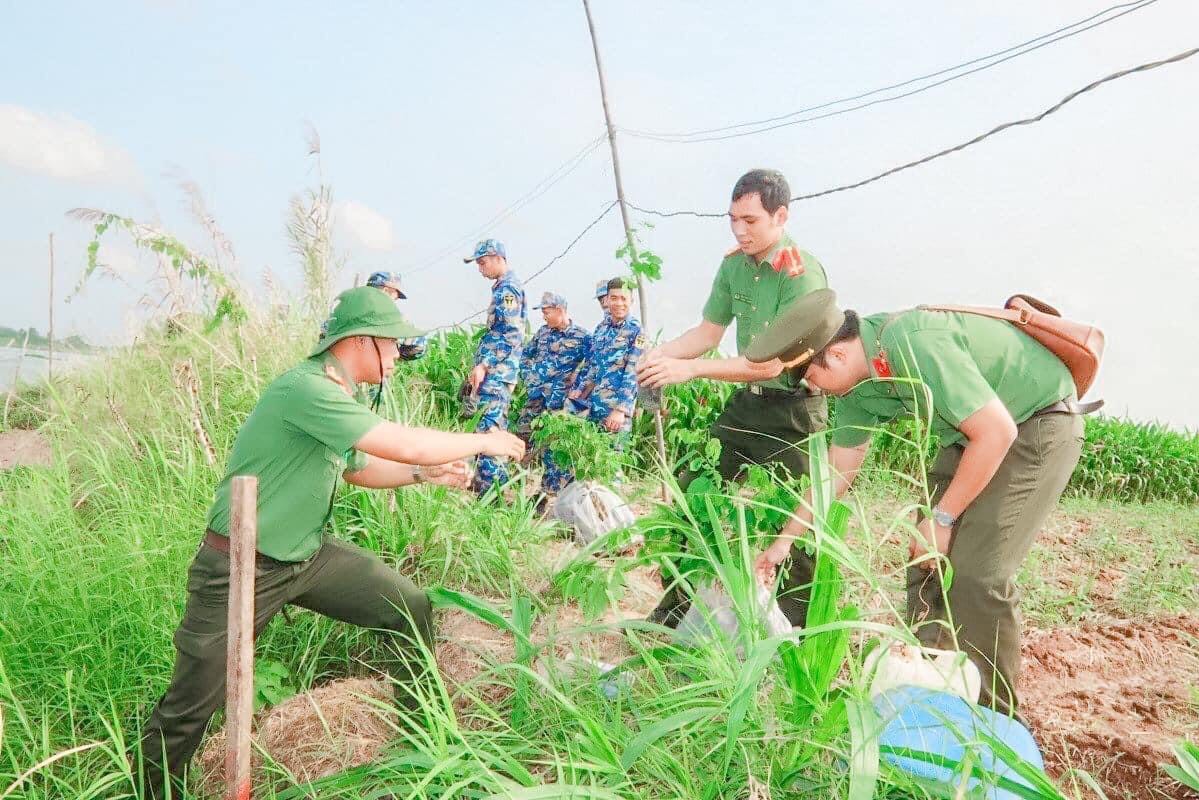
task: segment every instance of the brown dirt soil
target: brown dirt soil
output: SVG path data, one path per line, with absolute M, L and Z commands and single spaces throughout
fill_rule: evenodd
M 1049 630 L 1033 630 L 1026 633 L 1021 686 L 1023 709 L 1044 752 L 1049 773 L 1060 778 L 1071 767 L 1086 770 L 1097 779 L 1111 798 L 1194 798 L 1160 772 L 1160 764 L 1172 763 L 1171 744 L 1188 736 L 1195 714 L 1189 688 L 1199 685 L 1199 615 L 1184 615 L 1144 620 L 1111 620 Z M 256 740 L 303 782 L 377 758 L 392 736 L 386 717 L 360 695 L 388 699 L 390 692 L 382 682 L 358 679 L 335 682 L 301 695 L 266 713 L 256 724 Z M 490 668 L 514 660 L 513 637 L 457 610 L 439 615 L 437 654 L 439 669 L 465 726 L 488 724 L 475 710 L 473 697 L 493 706 L 506 700 L 508 675 L 493 681 L 481 676 Z M 560 659 L 569 654 L 614 663 L 631 654 L 621 633 L 605 626 L 646 616 L 660 598 L 660 584 L 653 570 L 639 569 L 629 573 L 627 591 L 619 606 L 589 625 L 576 605 L 556 605 L 534 622 L 533 641 L 552 643 L 551 652 Z M 538 551 L 542 569 L 529 578 L 539 594 L 549 590 L 548 576 L 575 557 L 580 548 L 568 541 L 550 539 Z M 199 759 L 204 788 L 211 790 L 222 780 L 224 736 L 219 732 L 208 741 Z M 544 674 L 549 665 L 544 660 L 536 666 Z M 261 758 L 255 755 L 255 772 L 260 773 Z
M 435 650 L 439 670 L 453 701 L 455 709 L 460 715 L 473 705 L 472 695 L 490 705 L 502 702 L 511 690 L 502 684 L 503 676 L 494 681 L 482 676 L 492 666 L 513 662 L 515 652 L 514 642 L 510 635 L 464 612 L 455 610 L 440 615 L 437 621 L 438 643 Z
M 1182 615 L 1142 621 L 1114 620 L 1071 628 L 1033 631 L 1026 634 L 1021 685 L 1022 707 L 1044 751 L 1049 774 L 1059 776 L 1070 767 L 1086 770 L 1097 778 L 1111 798 L 1193 797 L 1159 771 L 1161 764 L 1173 763 L 1171 745 L 1188 734 L 1186 718 L 1193 717 L 1189 688 L 1199 684 L 1199 616 Z
M 626 593 L 618 608 L 611 609 L 599 619 L 589 623 L 575 604 L 554 606 L 549 614 L 540 614 L 534 624 L 531 638 L 536 643 L 552 643 L 552 651 L 559 659 L 571 654 L 613 663 L 631 655 L 619 631 L 602 629 L 624 620 L 644 618 L 656 606 L 661 590 L 656 574 L 648 569 L 637 569 L 629 572 Z M 490 704 L 503 700 L 510 689 L 481 676 L 492 666 L 512 662 L 516 648 L 511 636 L 463 612 L 451 611 L 439 617 L 436 653 L 440 672 L 454 698 L 455 707 L 460 711 L 471 705 L 467 691 Z M 565 566 L 581 548 L 570 542 L 551 539 L 545 543 L 542 551 L 545 565 L 555 571 Z M 548 580 L 532 587 L 542 592 L 548 590 Z
M 336 681 L 293 697 L 259 715 L 255 721 L 251 767 L 257 794 L 268 780 L 262 769 L 263 757 L 257 748 L 262 748 L 280 765 L 292 773 L 300 783 L 311 781 L 376 759 L 393 736 L 392 719 L 378 704 L 392 701 L 391 688 L 385 681 L 359 678 Z M 221 796 L 224 784 L 225 730 L 220 730 L 208 739 L 195 763 L 202 793 L 216 797 Z
M 0 433 L 0 469 L 9 469 L 19 466 L 50 466 L 53 460 L 49 443 L 38 431 L 22 430 L 14 430 Z

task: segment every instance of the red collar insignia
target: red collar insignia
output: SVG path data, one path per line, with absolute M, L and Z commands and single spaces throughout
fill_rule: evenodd
M 771 262 L 771 267 L 777 272 L 784 273 L 789 277 L 797 277 L 803 274 L 804 270 L 801 253 L 797 247 L 792 246 L 779 251 Z
M 880 349 L 879 353 L 871 362 L 872 367 L 878 378 L 888 378 L 893 377 L 888 359 L 885 351 Z

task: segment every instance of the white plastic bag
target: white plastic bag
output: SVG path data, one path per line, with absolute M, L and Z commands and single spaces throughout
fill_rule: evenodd
M 874 698 L 896 687 L 913 686 L 954 694 L 971 703 L 977 704 L 981 687 L 981 676 L 977 667 L 964 652 L 921 647 L 898 642 L 884 643 L 867 656 L 864 665 L 864 673 L 870 681 L 870 696 Z
M 552 510 L 553 516 L 573 528 L 577 544 L 586 546 L 605 534 L 634 525 L 636 518 L 629 504 L 612 490 L 598 483 L 589 481 L 575 481 L 566 487 L 555 499 Z
M 686 614 L 675 629 L 675 638 L 678 643 L 687 646 L 693 646 L 713 637 L 722 636 L 733 642 L 739 634 L 739 621 L 731 599 L 720 583 L 712 582 L 698 589 Z M 762 620 L 767 636 L 776 636 L 790 631 L 792 626 L 779 607 L 770 588 L 759 584 L 756 588 L 754 613 Z

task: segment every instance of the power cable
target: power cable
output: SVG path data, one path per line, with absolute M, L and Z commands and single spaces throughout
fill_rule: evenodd
M 582 229 L 564 249 L 545 264 L 526 278 L 525 283 L 531 282 L 549 269 L 557 262 L 568 254 L 586 234 L 608 215 L 617 204 L 615 200 L 609 203 L 598 216 Z M 487 312 L 486 308 L 471 314 L 455 323 L 440 326 L 430 329 L 430 332 L 450 328 L 458 327 L 474 318 Z
M 831 101 L 776 117 L 717 128 L 683 133 L 654 133 L 624 128 L 619 130 L 636 138 L 669 143 L 686 144 L 734 139 L 825 119 L 910 97 L 993 67 L 1108 23 L 1153 4 L 1159 0 L 1138 0 L 1136 2 L 1113 6 L 1086 19 L 1007 49 L 932 73 L 854 96 Z M 969 65 L 988 60 L 1006 53 L 1012 53 L 999 59 L 906 92 L 873 100 L 846 108 L 797 119 L 793 117 L 870 96 L 955 71 Z M 1069 30 L 1118 9 L 1127 9 L 1116 15 L 1108 17 L 1076 30 Z M 721 132 L 763 125 L 752 130 L 727 133 Z M 1055 37 L 1037 44 L 1033 44 L 1047 37 Z M 1054 36 L 1065 29 L 1071 32 Z
M 812 193 L 792 197 L 791 202 L 803 201 L 862 187 L 903 171 L 968 148 L 1007 129 L 1039 122 L 1080 96 L 1095 89 L 1104 84 L 1124 77 L 1188 59 L 1199 53 L 1199 46 L 1164 59 L 1146 63 L 1110 74 L 1072 92 L 1055 104 L 1037 115 L 1004 123 L 967 141 L 916 160 L 892 168 L 860 181 Z M 701 212 L 692 210 L 683 210 L 666 212 L 645 208 L 629 203 L 629 207 L 641 213 L 661 217 L 690 216 L 702 218 L 726 218 L 728 213 Z
M 606 131 L 587 143 L 584 147 L 558 166 L 530 190 L 500 211 L 485 223 L 470 233 L 439 250 L 434 254 L 415 263 L 403 271 L 408 274 L 417 274 L 435 266 L 441 259 L 492 230 L 493 226 L 505 220 L 547 192 L 554 186 L 575 171 L 606 140 Z

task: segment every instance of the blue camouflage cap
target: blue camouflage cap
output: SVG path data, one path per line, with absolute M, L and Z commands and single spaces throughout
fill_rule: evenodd
M 470 263 L 488 255 L 497 255 L 506 259 L 506 249 L 502 242 L 496 239 L 486 239 L 478 242 L 475 247 L 473 254 L 463 259 L 464 263 Z
M 393 288 L 398 294 L 399 299 L 407 299 L 401 288 L 400 274 L 386 271 L 376 271 L 371 274 L 367 280 L 366 285 L 377 288 Z
M 534 310 L 550 307 L 556 307 L 565 309 L 567 306 L 567 301 L 562 295 L 546 291 L 541 298 L 540 305 L 534 306 Z
M 605 297 L 608 293 L 608 280 L 605 279 L 598 282 L 595 291 L 595 298 L 598 299 Z

